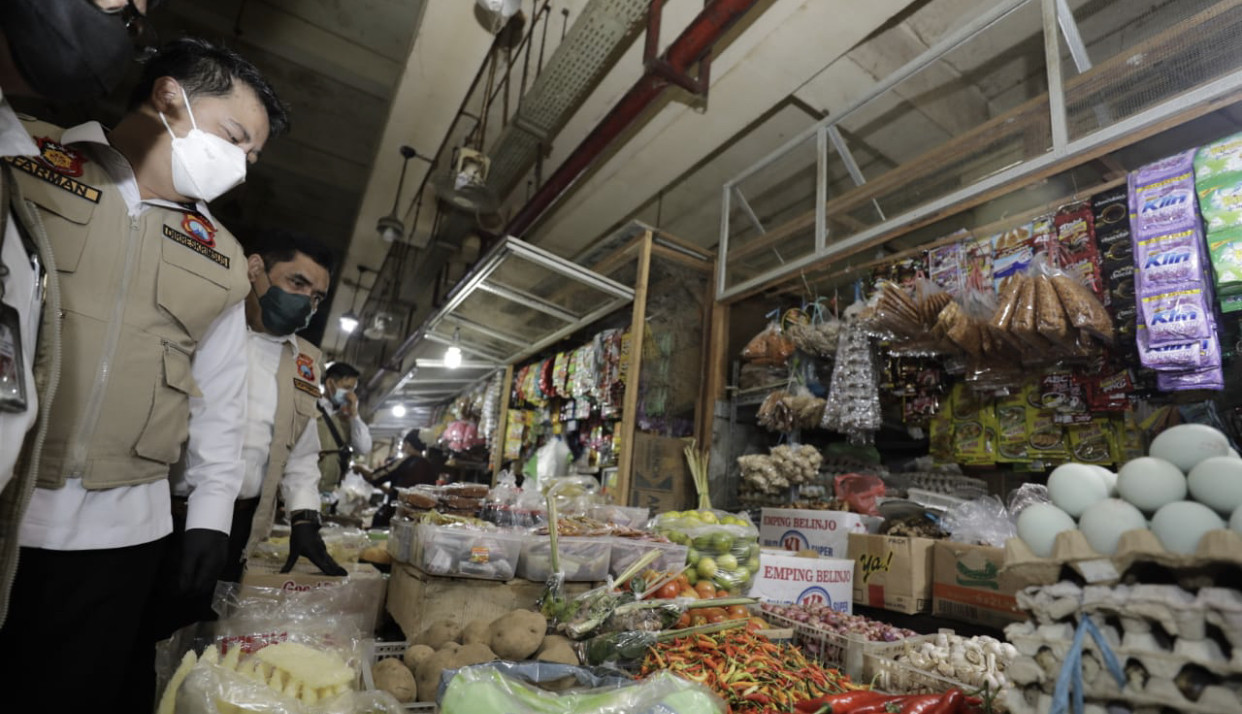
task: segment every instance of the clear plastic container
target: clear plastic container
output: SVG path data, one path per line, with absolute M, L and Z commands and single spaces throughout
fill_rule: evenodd
M 567 582 L 594 582 L 604 580 L 608 573 L 613 539 L 605 537 L 559 537 L 558 542 L 561 565 Z M 527 535 L 522 545 L 518 576 L 536 582 L 546 581 L 551 572 L 551 548 L 549 535 Z
M 492 580 L 509 580 L 514 577 L 522 550 L 523 534 L 514 531 L 488 530 L 421 524 L 417 526 L 418 536 L 414 549 L 413 562 L 419 569 L 431 575 L 465 577 Z
M 649 566 L 650 569 L 666 572 L 679 571 L 685 567 L 689 546 L 672 543 L 665 543 L 629 538 L 613 537 L 609 571 L 613 577 L 620 575 L 632 564 L 648 552 L 654 550 L 660 551 L 661 555 Z
M 634 507 L 611 505 L 593 507 L 590 512 L 590 517 L 601 522 L 645 531 L 652 510 L 646 507 Z
M 412 563 L 417 539 L 417 525 L 413 521 L 401 519 L 393 519 L 390 524 L 390 533 L 387 543 L 387 550 L 397 562 L 406 563 Z

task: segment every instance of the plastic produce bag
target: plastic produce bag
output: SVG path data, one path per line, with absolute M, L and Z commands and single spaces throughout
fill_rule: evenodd
M 796 348 L 792 340 L 783 335 L 778 322 L 773 321 L 762 331 L 748 342 L 742 352 L 742 359 L 755 364 L 766 365 L 783 365 L 794 352 Z
M 686 563 L 694 568 L 699 578 L 711 580 L 715 586 L 735 594 L 747 592 L 759 567 L 758 530 L 744 512 L 733 516 L 723 511 L 691 510 L 682 512 L 670 512 L 659 515 L 653 522 L 653 529 L 675 543 L 690 546 Z
M 334 492 L 337 514 L 343 516 L 360 516 L 365 509 L 369 507 L 372 495 L 378 490 L 356 472 L 350 471 L 345 476 L 340 484 Z
M 885 495 L 886 489 L 884 482 L 879 476 L 867 474 L 842 474 L 835 477 L 834 490 L 836 498 L 846 502 L 857 513 L 865 515 L 880 516 L 877 506 L 877 499 Z
M 956 506 L 947 512 L 941 519 L 941 527 L 950 534 L 950 539 L 957 542 L 1003 547 L 1007 540 L 1016 536 L 1016 529 L 1007 509 L 1000 499 L 994 496 L 985 496 Z
M 535 455 L 536 461 L 536 476 L 538 480 L 540 489 L 546 489 L 553 478 L 564 476 L 568 473 L 571 456 L 570 450 L 563 438 L 555 437 L 538 449 Z
M 1008 506 L 1008 513 L 1015 523 L 1017 518 L 1025 508 L 1038 503 L 1052 503 L 1046 485 L 1026 483 L 1011 493 Z
M 660 712 L 664 714 L 725 714 L 727 708 L 724 702 L 704 687 L 663 671 L 642 681 L 626 681 L 619 678 L 601 678 L 588 670 L 562 665 L 534 665 L 540 682 L 572 676 L 584 684 L 600 683 L 587 690 L 553 693 L 532 685 L 522 671 L 512 671 L 529 665 L 507 665 L 502 663 L 471 666 L 457 670 L 445 688 L 439 702 L 439 714 L 628 714 L 642 712 Z

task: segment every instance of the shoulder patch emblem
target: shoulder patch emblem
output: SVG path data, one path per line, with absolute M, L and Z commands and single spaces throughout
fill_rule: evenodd
M 67 147 L 47 137 L 34 137 L 40 151 L 40 158 L 47 166 L 64 175 L 76 178 L 83 174 L 83 165 L 87 160 L 78 150 Z
M 204 216 L 194 213 L 185 213 L 181 225 L 184 230 L 192 237 L 208 247 L 216 247 L 214 236 L 217 231 L 211 221 Z
M 299 353 L 296 359 L 296 365 L 299 378 L 313 384 L 316 382 L 314 368 L 314 362 L 311 356 L 303 353 Z

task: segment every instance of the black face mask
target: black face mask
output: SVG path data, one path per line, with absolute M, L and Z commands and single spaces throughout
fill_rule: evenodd
M 31 89 L 50 100 L 71 101 L 100 97 L 111 91 L 124 77 L 133 57 L 133 45 L 121 17 L 103 12 L 88 0 L 1 0 L 0 5 L 0 25 L 3 29 L 16 67 Z
M 282 336 L 291 334 L 305 328 L 309 323 L 314 313 L 312 302 L 309 296 L 289 293 L 274 285 L 270 285 L 267 291 L 258 300 L 261 310 L 261 316 L 264 326 L 273 333 Z

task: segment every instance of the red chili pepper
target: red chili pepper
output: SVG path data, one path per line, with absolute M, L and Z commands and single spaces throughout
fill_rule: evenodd
M 965 698 L 964 694 L 960 689 L 954 688 L 945 693 L 938 706 L 931 710 L 933 714 L 957 714 L 962 709 Z
M 914 697 L 904 703 L 899 714 L 929 714 L 936 710 L 941 701 L 945 698 L 945 694 L 933 694 L 929 695 L 921 695 Z
M 872 691 L 856 691 L 847 693 L 825 696 L 799 703 L 794 708 L 799 712 L 805 714 L 824 712 L 828 714 L 845 714 L 865 704 L 869 704 L 889 699 L 889 696 Z

